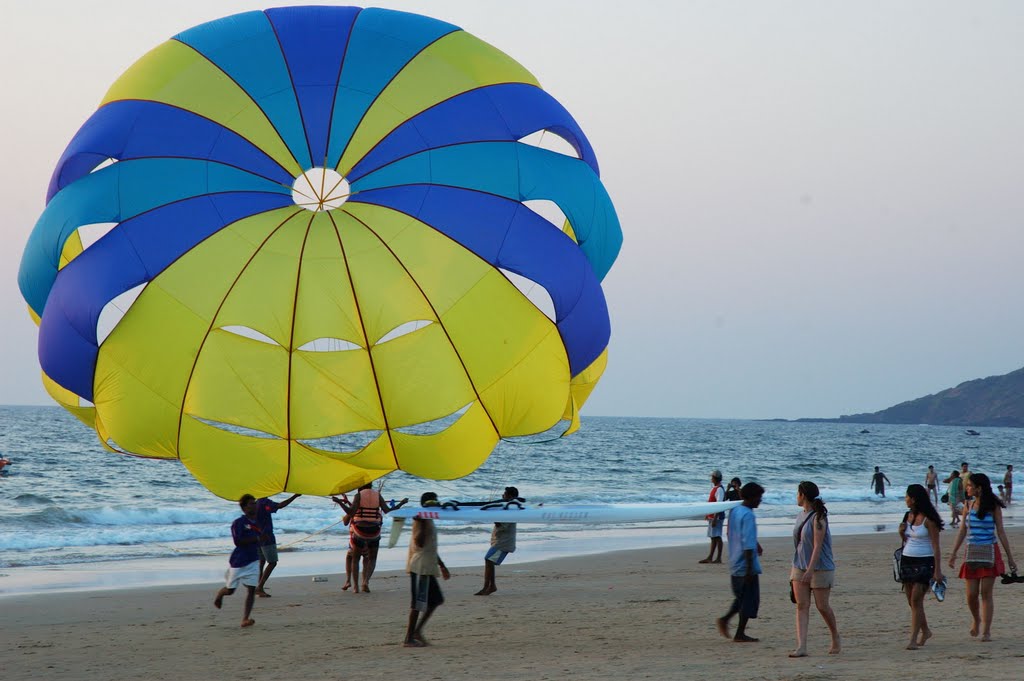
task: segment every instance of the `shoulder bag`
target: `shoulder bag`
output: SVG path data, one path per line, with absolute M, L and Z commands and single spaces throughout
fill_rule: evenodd
M 802 535 L 803 530 L 807 523 L 815 514 L 814 512 L 810 512 L 800 526 L 794 536 L 794 546 L 796 550 L 798 550 Z M 797 603 L 793 584 L 791 580 L 789 583 L 789 595 L 791 603 Z
M 968 543 L 965 558 L 965 562 L 968 567 L 975 569 L 992 568 L 995 563 L 995 544 L 976 544 Z

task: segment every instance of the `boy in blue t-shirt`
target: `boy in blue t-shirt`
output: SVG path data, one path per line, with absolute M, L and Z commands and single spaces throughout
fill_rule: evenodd
M 246 586 L 247 591 L 241 627 L 250 627 L 256 622 L 250 617 L 255 597 L 256 588 L 259 582 L 259 543 L 266 538 L 257 521 L 257 500 L 249 493 L 241 497 L 239 504 L 244 513 L 232 523 L 231 532 L 235 548 L 229 558 L 229 568 L 225 574 L 226 584 L 216 594 L 214 605 L 219 610 L 222 606 L 223 597 L 234 593 L 239 584 Z
M 757 540 L 756 520 L 754 510 L 760 505 L 765 489 L 752 481 L 741 488 L 742 505 L 729 512 L 728 537 L 728 548 L 732 590 L 734 595 L 734 600 L 728 612 L 716 621 L 717 630 L 724 637 L 729 638 L 728 623 L 733 615 L 739 614 L 738 626 L 732 641 L 739 642 L 757 642 L 758 639 L 746 635 L 745 631 L 748 620 L 757 617 L 759 606 L 759 575 L 761 571 L 759 559 L 761 548 Z

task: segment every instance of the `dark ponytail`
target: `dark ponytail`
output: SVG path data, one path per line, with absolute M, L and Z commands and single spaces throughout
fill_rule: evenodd
M 816 521 L 821 527 L 828 513 L 826 506 L 820 497 L 820 491 L 817 485 L 810 481 L 801 481 L 798 486 L 798 490 L 806 500 L 811 501 L 812 511 L 818 516 Z

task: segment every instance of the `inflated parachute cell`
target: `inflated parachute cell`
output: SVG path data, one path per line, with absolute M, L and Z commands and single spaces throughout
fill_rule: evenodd
M 337 494 L 397 469 L 427 478 L 452 479 L 476 470 L 500 439 L 544 432 L 563 422 L 574 431 L 580 408 L 604 369 L 610 326 L 600 283 L 620 249 L 621 232 L 591 145 L 567 111 L 517 61 L 453 25 L 413 14 L 351 7 L 298 7 L 242 13 L 187 30 L 148 53 L 114 83 L 97 110 L 72 139 L 53 172 L 45 208 L 28 242 L 19 275 L 21 291 L 39 325 L 39 355 L 45 387 L 56 400 L 97 431 L 105 447 L 142 457 L 179 458 L 206 487 L 224 498 L 279 493 Z M 561 141 L 568 154 L 530 143 L 537 133 Z M 554 223 L 534 208 L 543 202 L 561 211 Z

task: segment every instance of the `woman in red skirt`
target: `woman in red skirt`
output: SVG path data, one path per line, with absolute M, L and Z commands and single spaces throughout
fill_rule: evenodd
M 958 552 L 966 537 L 967 551 L 959 575 L 967 584 L 967 603 L 972 616 L 971 636 L 978 636 L 980 624 L 981 641 L 991 641 L 990 629 L 994 611 L 993 588 L 995 578 L 1005 573 L 1004 563 L 996 539 L 1002 545 L 1011 571 L 1016 572 L 1016 565 L 1003 526 L 1003 502 L 993 493 L 988 475 L 973 472 L 966 484 L 967 497 L 972 500 L 964 507 L 963 518 L 949 562 L 950 568 L 954 568 Z

